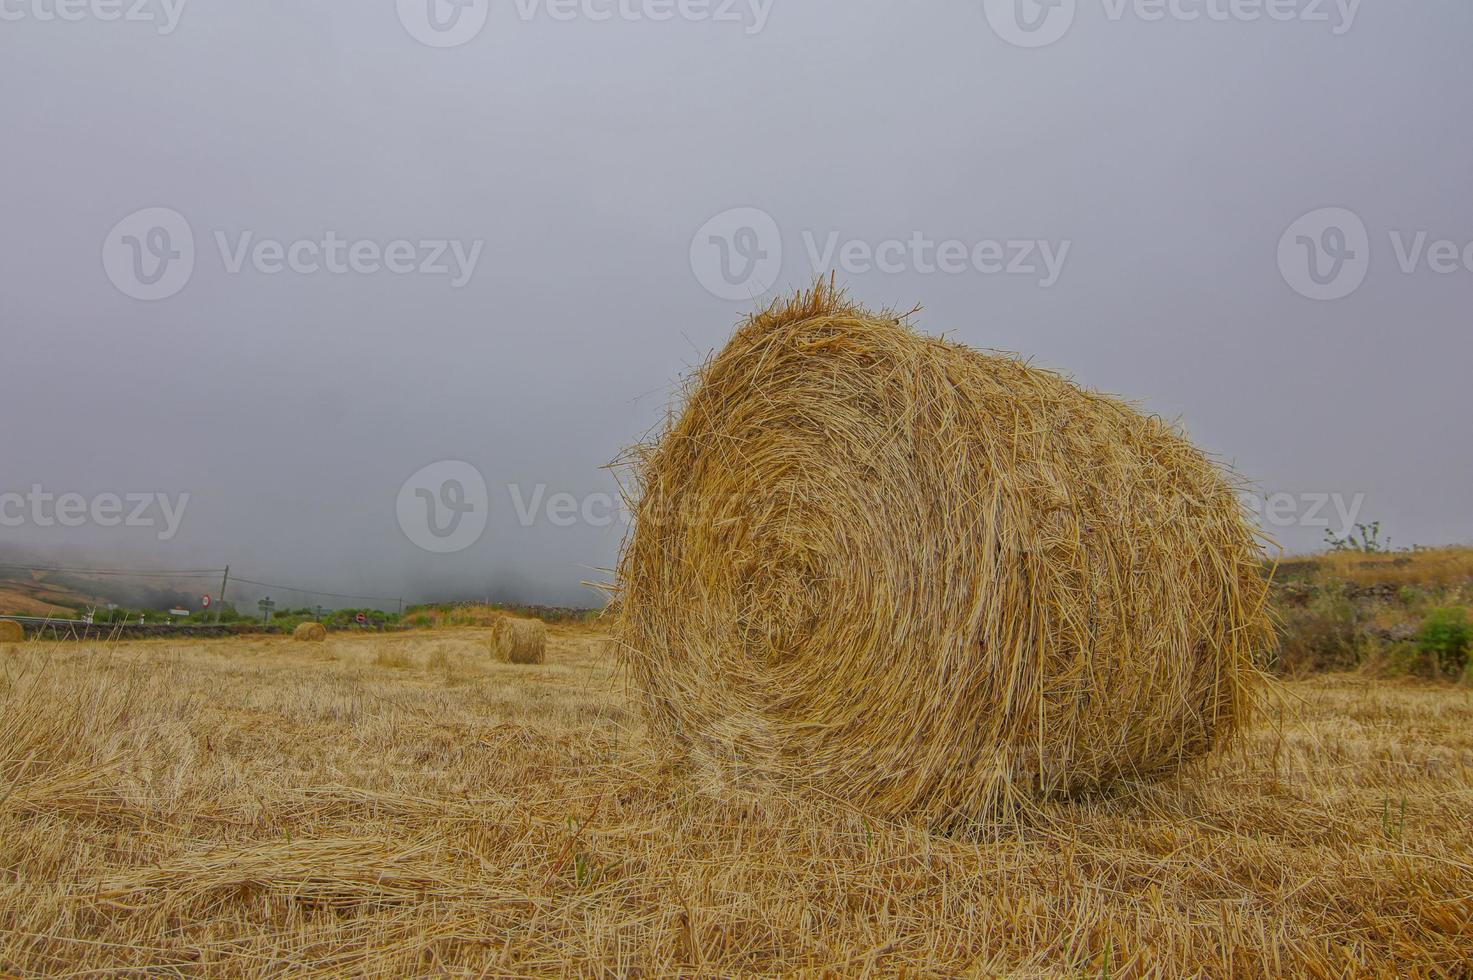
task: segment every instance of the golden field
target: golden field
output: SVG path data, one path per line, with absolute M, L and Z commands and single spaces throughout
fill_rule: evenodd
M 1197 976 L 1469 976 L 1473 949 L 1473 689 L 1334 674 L 1285 684 L 1275 708 L 1235 746 L 1165 782 L 1125 785 L 1111 795 L 1049 804 L 1018 823 L 947 837 L 776 790 L 732 773 L 694 770 L 647 740 L 599 632 L 586 626 L 551 625 L 545 666 L 495 663 L 483 629 L 468 628 L 295 643 L 285 638 L 70 644 L 35 642 L 0 648 L 0 973 L 73 975 L 147 970 L 168 975 L 734 976 L 756 974 L 1075 977 Z

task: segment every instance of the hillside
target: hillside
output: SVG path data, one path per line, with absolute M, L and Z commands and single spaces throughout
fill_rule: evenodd
M 1470 610 L 1473 605 L 1473 548 L 1454 547 L 1403 552 L 1338 552 L 1286 560 L 1276 570 L 1273 600 L 1283 639 L 1276 663 L 1282 673 L 1301 674 L 1317 670 L 1365 669 L 1386 676 L 1467 677 Z
M 19 570 L 0 570 L 0 614 L 27 616 L 67 618 L 75 614 L 77 610 L 97 605 L 105 605 L 108 600 L 97 593 L 64 580 L 54 580 L 51 573 Z

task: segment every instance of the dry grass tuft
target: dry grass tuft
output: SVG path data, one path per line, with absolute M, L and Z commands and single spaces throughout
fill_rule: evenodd
M 515 618 L 507 616 L 492 627 L 491 642 L 492 651 L 499 661 L 511 664 L 536 665 L 545 663 L 547 640 L 547 628 L 541 621 Z
M 20 623 L 10 620 L 0 620 L 0 643 L 23 642 L 25 638 L 23 628 Z
M 399 670 L 410 669 L 414 664 L 414 659 L 409 655 L 407 643 L 402 642 L 380 645 L 376 647 L 371 663 L 375 666 Z
M 1448 547 L 1408 553 L 1383 552 L 1379 553 L 1333 552 L 1295 560 L 1296 564 L 1312 568 L 1327 580 L 1348 582 L 1363 586 L 1385 585 L 1434 587 L 1473 583 L 1473 547 Z
M 320 643 L 327 639 L 327 630 L 321 623 L 313 622 L 305 622 L 298 625 L 293 632 L 293 637 L 295 641 Z
M 1225 474 L 1170 425 L 1051 373 L 913 332 L 901 319 L 852 306 L 830 286 L 820 286 L 752 317 L 691 381 L 683 408 L 653 444 L 632 451 L 634 526 L 618 568 L 620 650 L 658 731 L 690 750 L 697 762 L 741 779 L 764 773 L 826 792 L 878 814 L 914 815 L 938 824 L 1016 811 L 1040 798 L 1091 792 L 1114 782 L 1168 772 L 1211 749 L 1243 723 L 1270 639 L 1262 549 Z

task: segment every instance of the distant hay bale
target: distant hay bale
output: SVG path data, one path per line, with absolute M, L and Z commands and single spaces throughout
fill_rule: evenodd
M 8 643 L 13 642 L 22 642 L 25 638 L 23 628 L 20 623 L 10 620 L 0 620 L 0 642 Z
M 546 642 L 546 626 L 541 621 L 506 617 L 493 626 L 491 641 L 492 650 L 499 661 L 512 664 L 541 664 L 545 662 Z
M 1015 812 L 1035 799 L 1092 790 L 1116 780 L 1166 772 L 1214 747 L 1244 722 L 1257 678 L 1256 660 L 1271 644 L 1261 546 L 1226 475 L 1169 424 L 1044 370 L 916 333 L 900 319 L 854 307 L 830 287 L 821 286 L 751 318 L 691 380 L 684 405 L 653 444 L 631 450 L 633 528 L 619 559 L 615 640 L 655 731 L 677 741 L 699 761 L 812 787 L 873 811 L 943 823 Z
M 313 622 L 304 622 L 297 626 L 293 633 L 294 640 L 302 642 L 324 642 L 327 637 L 327 630 L 321 623 Z

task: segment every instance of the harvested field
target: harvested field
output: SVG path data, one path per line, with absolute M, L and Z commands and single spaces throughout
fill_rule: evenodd
M 384 636 L 331 636 L 320 645 L 275 638 L 100 644 L 27 643 L 0 661 L 0 972 L 31 974 L 148 968 L 192 975 L 768 975 L 799 971 L 918 976 L 1465 975 L 1473 952 L 1473 690 L 1333 675 L 1288 684 L 1282 725 L 1257 723 L 1229 753 L 1192 762 L 1178 778 L 1069 801 L 1045 801 L 1027 821 L 968 838 L 865 817 L 850 808 L 761 793 L 659 753 L 619 684 L 600 632 L 551 625 L 546 666 L 532 672 L 486 658 L 487 631 L 473 629 Z

